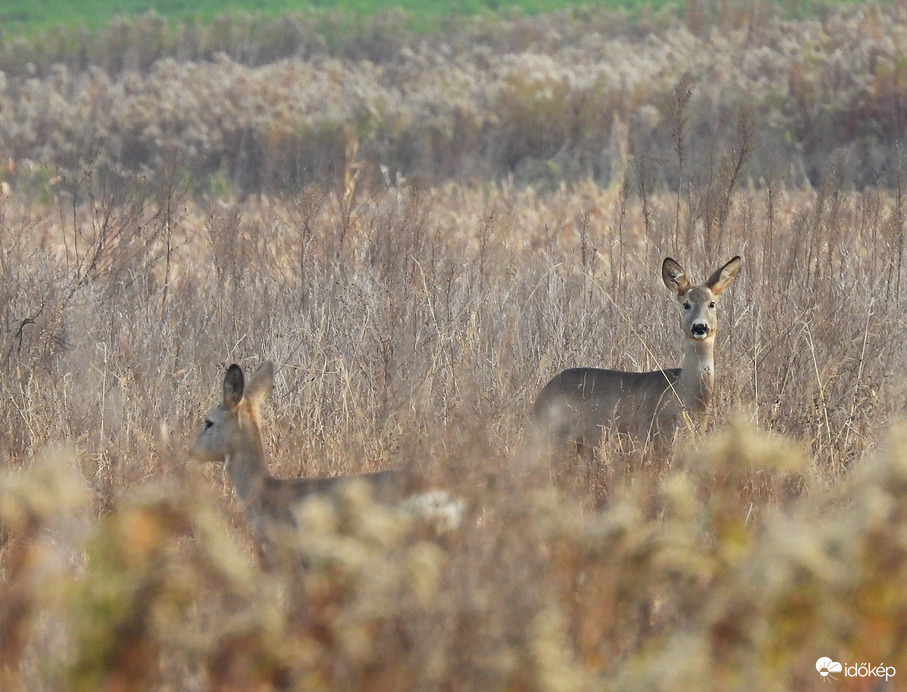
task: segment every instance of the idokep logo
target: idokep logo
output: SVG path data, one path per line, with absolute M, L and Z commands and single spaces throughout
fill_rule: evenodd
M 843 673 L 844 677 L 855 678 L 863 678 L 874 677 L 888 679 L 896 675 L 896 667 L 883 665 L 874 666 L 868 663 L 850 664 L 842 664 L 827 657 L 817 659 L 816 668 L 825 681 L 838 680 L 834 673 Z

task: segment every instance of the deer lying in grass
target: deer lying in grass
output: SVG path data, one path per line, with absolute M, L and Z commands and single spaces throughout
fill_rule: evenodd
M 706 411 L 713 393 L 714 373 L 714 342 L 717 331 L 717 303 L 719 295 L 731 284 L 740 270 L 741 258 L 736 256 L 711 275 L 705 283 L 693 285 L 683 268 L 673 259 L 665 258 L 662 268 L 662 278 L 667 288 L 675 293 L 679 304 L 684 357 L 682 367 L 648 372 L 630 372 L 592 368 L 572 368 L 559 373 L 543 388 L 536 399 L 533 415 L 534 422 L 548 439 L 574 445 L 581 453 L 600 447 L 606 432 L 625 434 L 642 441 L 670 442 L 676 432 L 690 422 L 692 416 Z
M 208 413 L 203 430 L 189 452 L 191 457 L 201 462 L 223 462 L 249 522 L 262 559 L 267 567 L 275 563 L 276 544 L 285 543 L 296 527 L 296 512 L 305 498 L 317 494 L 328 494 L 341 484 L 357 478 L 369 484 L 373 499 L 379 503 L 398 505 L 411 512 L 448 525 L 457 525 L 464 507 L 461 502 L 445 491 L 438 490 L 416 494 L 408 492 L 406 473 L 397 469 L 339 477 L 278 479 L 268 473 L 260 432 L 259 411 L 273 384 L 274 372 L 272 363 L 264 362 L 251 375 L 246 383 L 241 366 L 234 364 L 229 367 L 224 377 L 222 402 Z

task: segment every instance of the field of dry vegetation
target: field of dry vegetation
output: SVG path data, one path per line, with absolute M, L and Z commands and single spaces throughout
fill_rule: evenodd
M 436 38 L 398 32 L 391 14 L 332 42 L 302 15 L 274 25 L 234 17 L 208 27 L 176 27 L 152 17 L 118 24 L 102 36 L 56 44 L 4 37 L 0 50 L 0 147 L 5 155 L 0 194 L 0 690 L 547 690 L 824 689 L 816 659 L 896 668 L 888 688 L 838 673 L 834 689 L 899 689 L 907 667 L 907 433 L 900 422 L 907 392 L 905 231 L 901 151 L 907 90 L 907 9 L 870 4 L 820 12 L 811 20 L 784 21 L 767 5 L 688 4 L 684 16 L 608 17 L 578 12 L 529 20 L 459 20 Z M 593 464 L 538 454 L 526 427 L 534 395 L 555 372 L 575 364 L 646 370 L 680 364 L 675 306 L 658 275 L 663 256 L 674 256 L 699 279 L 736 253 L 744 257 L 741 275 L 722 299 L 717 355 L 717 402 L 707 423 L 666 453 L 605 447 Z M 469 507 L 463 527 L 438 537 L 353 488 L 305 507 L 300 518 L 307 569 L 263 572 L 254 558 L 248 525 L 221 468 L 192 465 L 185 457 L 232 361 L 251 368 L 266 358 L 279 368 L 262 427 L 272 472 L 279 477 L 336 475 L 398 466 L 461 495 Z

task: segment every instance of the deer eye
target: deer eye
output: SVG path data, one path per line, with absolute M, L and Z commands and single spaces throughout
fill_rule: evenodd
M 711 309 L 715 309 L 716 305 L 716 304 L 713 300 L 711 303 L 710 301 L 709 308 Z
M 689 310 L 691 309 L 691 306 L 689 302 L 684 302 L 683 305 L 683 309 L 688 311 Z
M 204 424 L 204 428 L 207 432 L 210 428 L 214 426 L 214 422 L 209 419 L 206 419 Z

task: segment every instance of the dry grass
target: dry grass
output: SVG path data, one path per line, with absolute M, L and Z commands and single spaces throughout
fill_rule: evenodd
M 0 685 L 5 689 L 659 689 L 768 689 L 820 689 L 816 658 L 893 665 L 905 671 L 905 446 L 897 423 L 905 398 L 900 196 L 843 189 L 737 191 L 730 177 L 684 195 L 636 195 L 587 183 L 544 194 L 503 185 L 426 187 L 408 183 L 371 192 L 358 185 L 352 168 L 335 189 L 309 187 L 294 198 L 191 202 L 175 186 L 155 200 L 138 195 L 139 188 L 90 186 L 41 204 L 15 190 L 2 199 L 0 230 L 2 337 L 0 441 L 6 471 L 0 484 Z M 671 300 L 657 279 L 660 259 L 673 254 L 697 274 L 738 252 L 746 264 L 724 302 L 717 354 L 719 397 L 707 430 L 665 459 L 607 448 L 593 469 L 560 459 L 555 484 L 526 441 L 527 411 L 537 390 L 556 370 L 578 363 L 642 369 L 675 364 L 680 354 Z M 247 526 L 220 469 L 187 466 L 183 454 L 230 361 L 250 364 L 269 357 L 281 366 L 263 425 L 273 473 L 285 476 L 348 473 L 402 465 L 463 495 L 472 509 L 466 526 L 439 542 L 356 492 L 304 510 L 304 546 L 318 557 L 306 572 L 261 574 L 252 559 Z
M 809 19 L 787 20 L 782 3 L 688 2 L 683 17 L 667 12 L 634 20 L 599 9 L 577 9 L 546 16 L 452 20 L 434 35 L 413 34 L 394 12 L 345 26 L 315 13 L 256 20 L 234 14 L 210 25 L 172 26 L 157 16 L 118 21 L 100 35 L 0 37 L 0 146 L 5 154 L 0 179 L 41 192 L 48 179 L 78 180 L 90 160 L 97 175 L 113 181 L 143 175 L 151 188 L 165 184 L 175 169 L 197 193 L 278 194 L 335 178 L 348 165 L 350 142 L 358 144 L 363 176 L 377 182 L 400 174 L 432 183 L 507 178 L 547 189 L 588 179 L 619 187 L 628 156 L 643 166 L 638 183 L 685 192 L 691 182 L 706 199 L 727 194 L 711 177 L 720 167 L 761 185 L 771 179 L 818 185 L 836 160 L 845 160 L 838 177 L 847 186 L 897 186 L 902 166 L 903 104 L 907 98 L 907 12 L 899 3 L 848 3 L 816 10 Z M 679 151 L 674 147 L 679 130 L 687 141 Z

